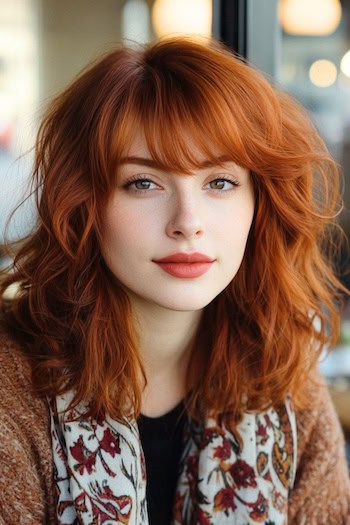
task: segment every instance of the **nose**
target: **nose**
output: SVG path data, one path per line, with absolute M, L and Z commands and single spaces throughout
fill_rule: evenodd
M 170 217 L 166 226 L 166 234 L 172 238 L 182 238 L 191 239 L 202 236 L 204 232 L 199 203 L 192 195 L 184 195 L 176 197 L 173 202 L 171 208 L 172 209 Z

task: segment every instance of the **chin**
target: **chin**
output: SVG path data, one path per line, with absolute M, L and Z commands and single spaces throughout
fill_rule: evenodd
M 182 298 L 173 299 L 168 301 L 157 302 L 158 305 L 164 308 L 175 311 L 197 311 L 201 310 L 207 306 L 215 297 L 205 298 L 197 298 L 191 297 L 190 299 L 186 300 Z

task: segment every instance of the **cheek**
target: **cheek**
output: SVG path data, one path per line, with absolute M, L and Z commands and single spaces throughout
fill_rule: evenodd
M 254 191 L 251 183 L 249 193 L 247 194 L 246 199 L 242 201 L 241 209 L 237 218 L 237 223 L 241 225 L 242 235 L 243 239 L 247 239 L 253 221 L 255 208 L 255 200 Z
M 134 249 L 139 251 L 142 246 L 146 245 L 149 240 L 159 234 L 159 219 L 152 209 L 152 213 L 147 213 L 147 211 L 136 208 L 132 209 L 128 206 L 115 205 L 105 214 L 104 229 L 104 245 L 106 251 L 113 251 L 117 249 L 121 255 L 127 250 Z
M 117 212 L 117 207 L 113 206 L 108 209 L 105 215 L 103 225 L 103 253 L 108 256 L 108 254 L 118 250 L 121 245 L 125 245 L 125 241 L 130 238 L 131 232 L 129 231 L 130 227 L 130 221 L 127 216 L 127 214 Z
M 230 208 L 227 213 L 221 216 L 217 215 L 215 219 L 217 226 L 217 231 L 222 239 L 226 241 L 228 249 L 238 248 L 242 245 L 244 247 L 247 240 L 254 216 L 254 203 L 253 196 L 249 198 L 245 199 Z
M 254 202 L 251 202 L 242 212 L 240 225 L 241 223 L 242 238 L 245 242 L 247 240 L 252 224 L 254 216 Z

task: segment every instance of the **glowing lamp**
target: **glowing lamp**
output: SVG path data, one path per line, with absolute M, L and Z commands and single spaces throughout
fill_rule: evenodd
M 177 33 L 193 35 L 211 36 L 212 14 L 212 1 L 210 0 L 155 0 L 152 11 L 152 21 L 156 34 L 161 37 L 173 33 Z
M 342 14 L 341 4 L 339 0 L 280 0 L 279 9 L 280 22 L 285 32 L 295 35 L 322 36 L 331 34 L 336 30 L 340 22 Z

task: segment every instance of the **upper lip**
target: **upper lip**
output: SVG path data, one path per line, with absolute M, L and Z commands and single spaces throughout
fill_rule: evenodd
M 154 260 L 154 262 L 159 263 L 187 263 L 208 262 L 212 262 L 215 260 L 204 254 L 196 252 L 192 253 L 182 252 L 184 253 L 175 253 L 160 259 Z

